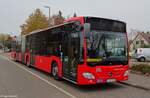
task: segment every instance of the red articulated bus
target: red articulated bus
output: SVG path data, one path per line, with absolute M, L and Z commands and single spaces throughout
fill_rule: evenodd
M 12 50 L 11 57 L 16 61 L 20 61 L 28 66 L 32 66 L 36 68 L 52 74 L 55 79 L 64 79 L 76 84 L 81 85 L 86 85 L 112 82 L 123 81 L 128 79 L 128 67 L 129 69 L 128 62 L 129 60 L 128 55 L 128 48 L 126 28 L 126 23 L 116 20 L 102 18 L 94 17 L 74 17 L 64 22 L 63 24 L 56 26 L 40 30 L 34 31 L 27 35 L 21 37 L 21 42 L 14 41 L 14 46 Z

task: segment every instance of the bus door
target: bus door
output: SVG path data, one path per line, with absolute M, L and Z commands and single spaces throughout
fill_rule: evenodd
M 63 67 L 63 73 L 64 77 L 69 78 L 71 80 L 76 81 L 77 79 L 77 67 L 78 63 L 77 63 L 79 55 L 79 50 L 80 46 L 79 48 L 80 42 L 79 44 L 80 39 L 79 41 L 79 37 L 78 33 L 66 33 L 63 37 L 62 49 L 63 57 L 62 55 Z
M 31 47 L 30 50 L 30 63 L 31 65 L 35 65 L 35 54 L 37 43 L 38 45 L 36 38 L 37 37 L 36 34 L 35 35 L 31 35 L 30 46 Z
M 24 55 L 25 57 L 26 44 L 26 37 L 24 36 L 22 36 L 21 45 L 21 49 L 22 59 L 22 63 L 26 63 L 24 62 L 25 60 Z

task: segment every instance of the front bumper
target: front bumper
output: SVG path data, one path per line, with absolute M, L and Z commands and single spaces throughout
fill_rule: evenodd
M 115 65 L 117 66 L 100 66 L 92 67 L 86 66 L 88 67 L 82 66 L 81 65 L 78 69 L 78 84 L 81 85 L 88 85 L 92 84 L 107 83 L 121 81 L 129 80 L 128 79 L 128 75 L 124 76 L 126 75 L 124 75 L 127 70 L 128 70 L 128 66 L 126 65 L 127 66 L 117 65 L 119 66 Z M 89 72 L 94 75 L 95 78 L 93 79 L 86 79 L 82 74 L 85 72 Z

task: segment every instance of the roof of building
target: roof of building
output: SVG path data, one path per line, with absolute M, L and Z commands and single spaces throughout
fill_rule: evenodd
M 131 45 L 138 36 L 141 35 L 150 45 L 150 33 L 142 33 L 144 32 L 140 33 L 140 31 L 134 38 L 134 39 L 129 41 L 129 45 Z
M 141 35 L 150 45 L 150 33 L 141 33 Z

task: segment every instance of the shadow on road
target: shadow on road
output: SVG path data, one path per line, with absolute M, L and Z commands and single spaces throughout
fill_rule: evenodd
M 63 83 L 63 87 L 72 88 L 78 91 L 87 93 L 90 92 L 101 91 L 105 91 L 109 90 L 110 92 L 110 90 L 119 89 L 125 88 L 125 86 L 120 84 L 121 83 L 109 83 L 103 84 L 89 85 L 82 85 L 82 86 L 74 84 L 68 81 L 64 80 L 58 81 L 53 79 L 52 75 L 50 75 L 50 74 L 45 72 L 33 67 L 29 68 L 26 66 L 22 64 L 20 65 L 28 69 L 29 70 L 31 70 L 37 73 L 41 73 L 41 75 L 47 78 L 49 82 L 52 78 L 52 81 L 50 82 L 54 82 L 55 85 L 59 86 L 61 82 L 62 85 Z M 51 78 L 50 80 L 48 79 Z M 19 62 L 18 64 L 20 64 Z
M 91 92 L 100 91 L 104 91 L 118 89 L 124 88 L 124 85 L 122 85 L 118 83 L 110 83 L 102 84 L 90 85 L 86 85 L 82 86 L 76 85 L 64 80 L 64 82 L 63 80 L 64 84 L 75 88 L 76 89 L 83 92 L 88 92 L 86 93 Z

